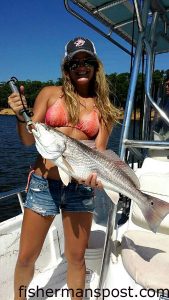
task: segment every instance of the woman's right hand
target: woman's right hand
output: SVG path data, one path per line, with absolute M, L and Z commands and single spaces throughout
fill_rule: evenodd
M 11 108 L 13 111 L 17 116 L 20 120 L 24 120 L 21 114 L 20 113 L 20 112 L 23 108 L 23 104 L 24 102 L 24 105 L 27 109 L 27 104 L 24 94 L 24 86 L 20 86 L 20 91 L 22 99 L 22 101 L 21 100 L 19 93 L 17 93 L 15 92 L 11 94 L 8 98 L 8 103 Z M 22 102 L 23 101 L 23 103 Z

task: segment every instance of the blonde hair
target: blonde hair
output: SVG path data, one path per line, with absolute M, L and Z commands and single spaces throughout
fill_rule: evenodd
M 109 89 L 109 85 L 104 72 L 103 66 L 100 60 L 97 57 L 97 60 L 98 66 L 96 67 L 95 76 L 91 84 L 93 84 L 93 88 L 95 96 L 95 104 L 100 113 L 102 119 L 106 126 L 109 126 L 117 122 L 119 111 L 110 101 L 109 96 L 110 91 Z M 80 104 L 78 100 L 78 95 L 74 86 L 71 81 L 71 79 L 68 71 L 65 71 L 64 65 L 66 61 L 65 59 L 62 65 L 63 86 L 63 90 L 65 97 L 65 102 L 68 109 L 69 117 L 70 122 L 72 122 L 72 124 L 76 124 L 78 121 L 80 108 Z

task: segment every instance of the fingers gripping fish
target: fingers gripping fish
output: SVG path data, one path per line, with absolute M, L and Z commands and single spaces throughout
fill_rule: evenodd
M 92 149 L 83 143 L 67 136 L 61 132 L 57 130 L 40 123 L 36 123 L 35 127 L 32 131 L 35 139 L 35 144 L 38 151 L 44 158 L 52 160 L 58 168 L 61 179 L 66 186 L 69 183 L 72 177 L 78 180 L 81 179 L 85 180 L 92 173 L 97 173 L 97 178 L 102 182 L 104 190 L 116 205 L 118 201 L 117 197 L 114 197 L 114 192 L 120 193 L 135 201 L 141 210 L 150 228 L 154 232 L 156 232 L 158 227 L 163 219 L 169 212 L 169 203 L 141 192 L 139 181 L 133 170 L 124 162 L 113 151 L 109 150 L 102 152 Z

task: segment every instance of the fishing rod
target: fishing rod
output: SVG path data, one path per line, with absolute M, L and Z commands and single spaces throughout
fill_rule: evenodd
M 23 107 L 24 108 L 19 111 L 20 116 L 21 115 L 22 115 L 27 125 L 26 125 L 27 127 L 27 129 L 30 133 L 31 131 L 29 130 L 29 126 L 33 124 L 31 117 L 33 116 L 33 112 L 30 111 L 25 105 L 22 99 L 22 97 L 19 87 L 19 83 L 17 78 L 15 77 L 11 77 L 11 79 L 6 83 L 8 83 L 11 90 L 13 92 L 19 93 L 20 97 Z

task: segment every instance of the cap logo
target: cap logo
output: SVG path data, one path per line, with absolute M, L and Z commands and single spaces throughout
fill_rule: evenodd
M 85 40 L 81 39 L 78 39 L 78 40 L 73 43 L 77 46 L 76 47 L 84 46 L 83 45 L 85 44 Z

